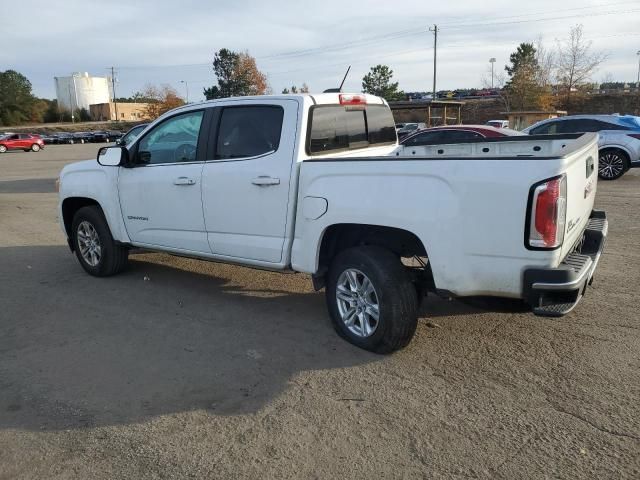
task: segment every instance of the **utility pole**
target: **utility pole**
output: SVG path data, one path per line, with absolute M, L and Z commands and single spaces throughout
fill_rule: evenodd
M 75 110 L 79 110 L 79 105 L 77 91 L 76 78 L 76 74 L 72 72 L 72 78 L 74 95 L 75 103 Z M 73 109 L 72 111 L 72 121 L 73 119 Z
M 429 27 L 429 31 L 434 33 L 434 44 L 433 67 L 433 86 L 432 101 L 436 101 L 436 84 L 437 62 L 437 44 L 438 26 L 434 23 L 433 27 Z
M 69 95 L 69 101 L 71 109 L 71 117 L 72 123 L 75 123 L 74 118 L 74 112 L 73 99 L 72 95 L 71 84 L 68 85 Z
M 186 102 L 188 105 L 189 101 L 189 96 L 188 81 L 184 80 L 180 80 L 180 83 L 184 83 L 185 84 L 186 92 Z
M 639 90 L 640 92 L 640 50 L 637 51 L 638 61 L 638 69 L 637 84 L 636 86 Z
M 489 61 L 491 64 L 491 88 L 493 91 L 494 85 L 494 65 L 496 61 L 496 58 L 493 58 L 493 57 L 489 59 Z
M 111 68 L 111 80 L 112 84 L 113 100 L 115 112 L 115 120 L 118 121 L 118 114 L 116 98 L 115 79 L 115 70 L 113 66 Z

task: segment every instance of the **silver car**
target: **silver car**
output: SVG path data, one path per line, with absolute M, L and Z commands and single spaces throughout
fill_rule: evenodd
M 523 130 L 523 133 L 532 135 L 570 133 L 599 132 L 599 177 L 604 180 L 614 180 L 621 177 L 625 172 L 634 167 L 640 167 L 640 117 L 628 115 L 574 115 L 545 120 L 537 123 Z

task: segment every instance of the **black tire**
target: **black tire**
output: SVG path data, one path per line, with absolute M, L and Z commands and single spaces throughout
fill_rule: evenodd
M 38 144 L 33 144 L 30 149 L 30 150 L 34 152 L 38 152 L 42 149 L 41 148 Z
M 626 173 L 630 167 L 630 163 L 628 155 L 624 151 L 614 148 L 606 148 L 599 151 L 599 166 L 598 177 L 603 180 L 616 180 Z M 611 168 L 606 169 L 607 165 Z
M 327 275 L 326 294 L 326 301 L 333 325 L 338 334 L 351 343 L 363 349 L 382 354 L 390 353 L 405 347 L 413 337 L 417 324 L 418 300 L 415 287 L 406 268 L 402 264 L 399 258 L 391 252 L 383 248 L 375 246 L 361 246 L 347 249 L 339 253 L 333 261 Z M 363 273 L 373 285 L 377 296 L 379 317 L 377 325 L 373 333 L 367 337 L 356 335 L 346 326 L 341 317 L 336 296 L 337 284 L 342 273 L 348 269 L 356 269 Z
M 119 273 L 127 266 L 128 260 L 128 249 L 119 245 L 114 241 L 103 213 L 99 207 L 95 206 L 87 206 L 78 210 L 74 216 L 72 224 L 71 237 L 76 256 L 84 270 L 91 275 L 101 277 L 113 275 Z M 92 265 L 86 261 L 80 250 L 78 236 L 78 228 L 82 222 L 88 222 L 97 232 L 100 244 L 101 250 L 100 258 L 96 266 Z

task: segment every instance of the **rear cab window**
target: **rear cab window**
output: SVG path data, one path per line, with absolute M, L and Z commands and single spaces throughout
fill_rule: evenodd
M 307 139 L 307 154 L 312 155 L 318 155 L 335 152 L 364 148 L 371 146 L 387 145 L 395 143 L 397 139 L 394 119 L 390 109 L 384 105 L 368 105 L 364 108 L 352 108 L 341 105 L 316 105 L 310 109 L 309 128 Z

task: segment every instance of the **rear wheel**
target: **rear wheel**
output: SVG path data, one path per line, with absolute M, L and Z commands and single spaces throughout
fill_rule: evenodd
M 33 144 L 31 147 L 31 151 L 36 152 L 40 151 L 41 147 L 37 144 Z
M 417 323 L 418 298 L 409 274 L 398 257 L 388 250 L 374 246 L 364 246 L 347 249 L 338 254 L 333 261 L 327 277 L 326 300 L 334 327 L 341 336 L 358 347 L 378 353 L 390 353 L 406 346 L 414 335 Z
M 0 145 L 0 153 L 5 153 L 7 151 L 7 147 L 4 145 Z
M 115 242 L 112 236 L 105 218 L 98 206 L 87 206 L 78 210 L 73 219 L 71 235 L 75 253 L 82 267 L 90 274 L 94 276 L 109 276 L 120 272 L 126 267 L 128 258 L 128 250 Z
M 614 180 L 621 177 L 629 168 L 629 159 L 625 152 L 618 149 L 602 149 L 599 153 L 598 175 L 600 179 L 607 180 Z

